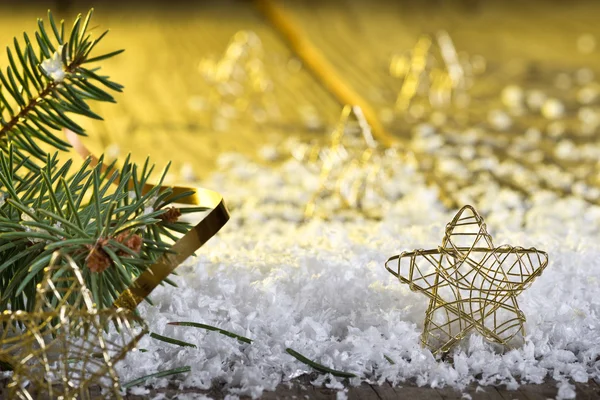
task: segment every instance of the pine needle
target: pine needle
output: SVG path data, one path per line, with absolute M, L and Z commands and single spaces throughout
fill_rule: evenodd
M 252 343 L 252 340 L 248 338 L 231 332 L 223 329 L 212 326 L 199 323 L 191 322 L 171 322 L 167 325 L 183 326 L 187 326 L 199 328 L 217 332 L 230 337 L 234 338 L 238 340 L 249 344 Z
M 286 348 L 286 352 L 295 358 L 299 361 L 311 367 L 320 372 L 324 373 L 328 373 L 338 377 L 349 378 L 356 377 L 356 375 L 354 374 L 342 371 L 334 370 L 315 362 L 311 360 L 294 350 L 290 348 Z
M 159 340 L 172 344 L 184 347 L 191 347 L 196 348 L 197 346 L 193 344 L 179 340 L 161 335 L 151 332 L 149 337 Z
M 158 378 L 173 375 L 190 372 L 192 368 L 189 366 L 181 367 L 159 372 L 141 377 L 134 380 L 126 383 L 122 385 L 123 389 L 127 389 L 131 387 L 136 386 L 152 378 Z

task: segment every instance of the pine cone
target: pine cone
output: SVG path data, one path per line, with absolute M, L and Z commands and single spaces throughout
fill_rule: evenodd
M 169 207 L 166 212 L 160 215 L 159 218 L 163 220 L 164 222 L 169 223 L 173 223 L 177 222 L 178 218 L 182 215 L 180 210 L 178 208 L 174 207 Z
M 141 236 L 136 234 L 132 234 L 128 231 L 123 231 L 114 239 L 118 242 L 124 245 L 138 254 L 141 251 L 143 240 Z M 121 250 L 116 253 L 122 257 L 129 254 Z
M 110 258 L 102 248 L 102 244 L 97 244 L 96 246 L 92 247 L 86 259 L 88 268 L 93 272 L 100 273 L 107 269 L 107 268 L 111 266 L 112 262 Z

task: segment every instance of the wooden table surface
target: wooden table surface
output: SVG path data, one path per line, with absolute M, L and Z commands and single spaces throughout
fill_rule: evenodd
M 405 383 L 395 387 L 387 383 L 382 385 L 371 385 L 363 382 L 360 386 L 347 386 L 343 393 L 351 400 L 391 400 L 395 399 L 420 400 L 462 400 L 466 399 L 479 400 L 543 400 L 555 398 L 558 391 L 556 382 L 552 381 L 540 385 L 532 384 L 521 385 L 517 390 L 509 390 L 504 387 L 497 387 L 493 386 L 481 387 L 474 385 L 468 387 L 461 391 L 450 388 L 441 388 L 419 387 L 410 383 Z M 307 399 L 330 400 L 337 399 L 339 390 L 330 389 L 323 387 L 315 387 L 310 384 L 311 377 L 300 377 L 291 383 L 282 384 L 273 392 L 263 392 L 262 399 L 274 400 L 279 399 Z M 202 390 L 190 389 L 180 390 L 174 386 L 159 390 L 152 390 L 148 395 L 127 395 L 126 400 L 140 400 L 160 394 L 165 394 L 167 398 L 173 398 L 178 394 L 204 395 L 214 399 L 223 399 L 227 393 L 217 385 L 210 390 Z M 592 381 L 586 384 L 575 383 L 576 398 L 580 400 L 593 400 L 600 397 L 600 387 L 596 382 Z M 243 400 L 249 398 L 242 396 Z

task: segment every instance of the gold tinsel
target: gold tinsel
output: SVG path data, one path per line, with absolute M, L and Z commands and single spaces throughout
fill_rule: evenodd
M 319 186 L 312 196 L 305 209 L 305 217 L 309 218 L 317 213 L 317 202 L 331 195 L 338 201 L 341 209 L 357 209 L 368 215 L 375 211 L 366 208 L 363 200 L 369 191 L 377 190 L 378 186 L 374 183 L 381 178 L 382 169 L 377 162 L 373 162 L 373 156 L 379 145 L 373 137 L 370 126 L 366 120 L 360 107 L 347 105 L 343 109 L 339 121 L 331 135 L 331 141 L 329 146 L 321 151 L 313 152 L 309 161 L 313 163 L 321 161 L 320 169 Z M 359 135 L 352 135 L 350 124 L 354 120 L 358 125 Z M 368 171 L 356 176 L 355 171 Z M 327 217 L 321 213 L 320 217 Z
M 272 97 L 272 83 L 264 65 L 264 52 L 261 40 L 256 33 L 249 31 L 239 31 L 232 38 L 222 57 L 218 58 L 205 58 L 201 60 L 198 69 L 208 86 L 208 108 L 212 121 L 213 128 L 217 131 L 226 130 L 233 121 L 242 115 L 251 115 L 253 120 L 258 123 L 263 123 L 279 114 L 277 103 Z

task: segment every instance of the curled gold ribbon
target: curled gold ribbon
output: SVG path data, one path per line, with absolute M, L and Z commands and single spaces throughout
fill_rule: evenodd
M 218 193 L 204 188 L 172 186 L 172 197 L 185 192 L 193 191 L 194 193 L 179 200 L 180 203 L 205 207 L 212 210 L 188 232 L 173 244 L 171 248 L 172 252 L 163 254 L 157 261 L 143 272 L 114 302 L 115 308 L 125 308 L 133 310 L 166 278 L 185 260 L 201 247 L 225 225 L 230 217 L 222 196 Z M 98 165 L 98 159 L 83 144 L 74 132 L 66 130 L 65 133 L 68 140 L 79 155 L 84 158 L 90 158 L 93 165 Z M 155 187 L 150 184 L 145 184 L 143 190 L 144 194 Z

